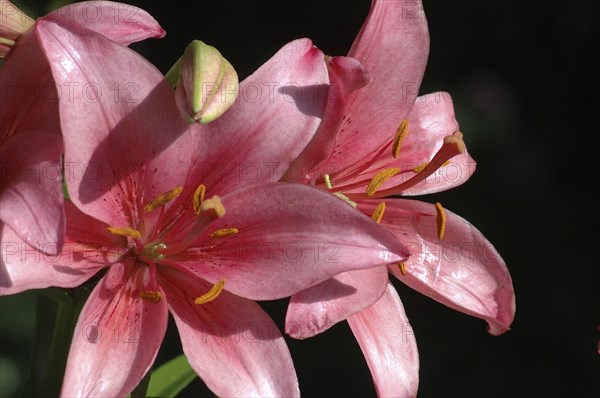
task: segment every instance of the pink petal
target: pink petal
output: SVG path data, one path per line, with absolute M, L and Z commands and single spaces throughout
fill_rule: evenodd
M 113 226 L 119 227 L 130 226 L 136 228 L 135 222 L 142 217 L 143 207 L 159 195 L 182 185 L 189 166 L 191 147 L 186 124 L 180 117 L 173 98 L 173 91 L 158 70 L 135 52 L 94 33 L 86 33 L 46 21 L 38 21 L 37 34 L 48 59 L 57 85 L 64 89 L 60 99 L 60 110 L 65 146 L 65 173 L 71 199 L 83 211 Z
M 56 133 L 60 133 L 57 92 L 47 63 L 33 30 L 29 30 L 21 36 L 19 42 L 5 62 L 0 73 L 0 83 L 2 87 L 0 113 L 0 144 L 4 145 L 5 140 L 15 133 L 30 130 L 46 131 Z
M 177 325 L 185 354 L 192 367 L 216 396 L 229 397 L 288 397 L 299 396 L 299 387 L 291 356 L 284 340 L 276 325 L 257 303 L 234 295 L 225 290 L 213 301 L 199 305 L 193 303 L 195 299 L 208 291 L 212 285 L 200 279 L 191 279 L 186 275 L 167 268 L 161 275 L 162 284 L 167 294 L 171 311 Z
M 248 187 L 231 193 L 221 198 L 227 213 L 223 217 L 212 222 L 194 246 L 180 257 L 181 265 L 212 283 L 226 278 L 228 291 L 243 297 L 257 300 L 282 298 L 319 283 L 339 273 L 352 270 L 369 268 L 404 261 L 405 250 L 401 243 L 390 233 L 337 197 L 307 185 L 279 183 L 271 184 L 267 183 Z M 210 233 L 221 228 L 238 228 L 239 234 L 218 238 L 210 238 Z
M 140 298 L 135 280 L 143 279 L 140 273 L 148 271 L 143 268 L 134 269 L 115 263 L 92 292 L 81 313 L 74 333 L 64 378 L 61 397 L 108 397 L 125 396 L 133 390 L 153 363 L 165 333 L 168 319 L 167 302 L 163 299 L 156 303 Z M 156 291 L 156 286 L 151 289 Z
M 374 0 L 369 14 L 348 55 L 359 60 L 369 73 L 370 80 L 367 86 L 351 95 L 346 112 L 346 117 L 337 136 L 336 152 L 329 161 L 337 166 L 340 170 L 362 161 L 366 154 L 373 153 L 385 142 L 394 136 L 403 119 L 407 117 L 415 101 L 424 72 L 429 50 L 429 36 L 425 17 L 420 0 L 400 1 Z
M 63 245 L 65 229 L 61 175 L 60 155 L 62 151 L 62 140 L 60 135 L 43 131 L 25 131 L 12 136 L 0 147 L 0 153 L 2 173 L 0 177 L 0 220 L 13 230 L 20 238 L 31 246 L 36 247 L 48 254 L 57 254 Z
M 328 92 L 326 113 L 314 137 L 297 159 L 292 164 L 284 177 L 285 181 L 295 182 L 307 179 L 308 173 L 319 167 L 323 161 L 327 160 L 334 150 L 337 130 L 342 122 L 342 118 L 346 109 L 347 96 L 354 91 L 363 87 L 368 83 L 369 77 L 367 71 L 357 60 L 347 57 L 334 57 L 326 61 L 329 75 L 330 87 Z M 323 169 L 318 171 L 323 174 Z
M 393 187 L 397 186 L 414 176 L 413 169 L 417 166 L 430 161 L 443 144 L 444 137 L 449 136 L 460 129 L 455 117 L 452 99 L 448 93 L 436 92 L 418 98 L 408 118 L 408 132 L 401 145 L 399 154 L 397 158 L 392 158 L 391 147 L 393 139 L 390 139 L 370 161 L 369 167 L 359 173 L 347 169 L 341 175 L 355 174 L 345 184 L 364 181 L 364 185 L 345 192 L 364 193 L 366 186 L 376 173 L 382 170 L 394 167 L 401 168 L 401 172 L 384 183 L 378 191 L 389 189 L 393 192 Z M 405 195 L 420 195 L 438 192 L 450 189 L 460 185 L 467 181 L 475 171 L 476 163 L 465 148 L 465 152 L 452 158 L 447 165 L 441 167 L 433 174 L 421 182 L 405 190 L 394 193 Z M 336 181 L 334 176 L 332 183 L 342 189 Z
M 311 337 L 324 331 L 339 322 L 346 319 L 353 314 L 373 304 L 380 299 L 385 290 L 388 280 L 388 272 L 387 267 L 377 267 L 369 269 L 344 272 L 317 285 L 295 294 L 291 297 L 286 314 L 285 327 L 285 332 L 296 339 L 303 339 Z
M 196 152 L 195 172 L 191 177 L 193 189 L 200 183 L 204 184 L 210 193 L 220 195 L 248 184 L 278 181 L 291 163 L 311 140 L 320 124 L 326 104 L 328 84 L 328 76 L 323 54 L 307 38 L 291 42 L 285 46 L 255 72 L 240 84 L 238 98 L 235 104 L 220 118 L 206 125 L 193 125 L 194 133 L 199 137 Z
M 415 338 L 401 302 L 393 286 L 388 282 L 386 291 L 378 302 L 370 307 L 348 318 L 348 322 L 360 347 L 366 359 L 374 381 L 378 397 L 415 397 L 418 389 L 419 375 L 419 357 Z
M 163 38 L 166 33 L 154 18 L 142 9 L 128 4 L 106 1 L 84 1 L 65 6 L 55 10 L 41 19 L 94 31 L 118 43 L 126 46 L 132 43 L 144 40 L 148 38 Z
M 391 272 L 403 282 L 418 291 L 458 311 L 486 320 L 491 334 L 501 334 L 509 329 L 514 317 L 515 309 L 515 297 L 511 278 L 505 263 L 490 242 L 470 223 L 447 209 L 445 211 L 446 220 L 445 233 L 441 241 L 437 236 L 436 211 L 433 204 L 411 200 L 385 199 L 386 209 L 381 224 L 391 230 L 411 250 L 411 255 L 406 262 L 406 275 L 402 275 L 397 267 L 390 267 Z M 359 204 L 360 209 L 368 213 L 375 205 L 377 201 L 364 201 Z
M 41 251 L 31 247 L 5 225 L 0 229 L 0 243 L 2 255 L 0 259 L 0 295 L 15 294 L 26 290 L 46 288 L 52 286 L 69 288 L 79 286 L 90 278 L 106 265 L 116 261 L 126 248 L 124 238 L 109 234 L 106 230 L 106 225 L 86 215 L 77 209 L 70 201 L 65 201 L 65 208 L 67 223 L 66 239 L 61 251 L 55 256 L 51 256 L 44 253 L 56 247 L 55 243 L 50 243 L 47 248 L 43 246 Z

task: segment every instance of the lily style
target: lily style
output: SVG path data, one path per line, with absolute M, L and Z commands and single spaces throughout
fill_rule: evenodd
M 322 119 L 325 106 L 324 96 L 314 96 L 329 87 L 328 75 L 323 53 L 307 39 L 290 42 L 238 87 L 242 95 L 250 87 L 266 88 L 266 94 L 252 101 L 236 101 L 224 115 L 208 124 L 190 124 L 180 116 L 173 90 L 159 71 L 136 53 L 103 36 L 57 20 L 40 19 L 34 28 L 57 85 L 76 82 L 93 90 L 58 99 L 64 147 L 65 180 L 71 200 L 65 201 L 66 225 L 65 245 L 56 257 L 28 250 L 22 238 L 4 225 L 0 238 L 3 249 L 1 294 L 12 294 L 33 288 L 77 286 L 97 274 L 100 279 L 83 308 L 73 335 L 61 396 L 123 396 L 131 392 L 152 365 L 165 333 L 169 311 L 175 320 L 189 364 L 216 395 L 223 396 L 298 396 L 299 388 L 291 357 L 283 338 L 268 315 L 253 300 L 281 299 L 343 272 L 406 262 L 407 251 L 394 235 L 332 195 L 307 185 L 274 182 L 312 139 Z
M 0 32 L 0 55 L 7 57 L 0 73 L 0 173 L 0 225 L 5 225 L 31 245 L 44 242 L 38 249 L 50 254 L 58 254 L 63 243 L 65 228 L 61 174 L 61 158 L 63 147 L 58 112 L 58 97 L 69 93 L 79 83 L 70 81 L 70 86 L 56 86 L 45 58 L 41 50 L 34 28 L 35 22 L 11 3 L 3 0 L 0 5 L 0 17 L 2 21 Z M 103 1 L 75 3 L 51 12 L 45 18 L 49 20 L 60 20 L 77 27 L 82 31 L 96 31 L 123 45 L 149 38 L 164 36 L 164 31 L 150 15 L 141 9 L 123 4 Z M 127 20 L 129 13 L 135 14 L 135 19 Z M 89 18 L 90 12 L 94 13 L 93 20 Z M 126 10 L 130 13 L 116 12 Z
M 429 50 L 429 34 L 421 1 L 395 1 L 374 0 L 369 14 L 348 55 L 362 63 L 368 83 L 363 88 L 340 90 L 342 99 L 314 140 L 320 145 L 308 146 L 285 176 L 283 180 L 304 182 L 330 192 L 395 234 L 398 241 L 406 245 L 411 253 L 408 260 L 392 266 L 347 272 L 292 296 L 286 317 L 286 333 L 297 338 L 305 338 L 322 332 L 341 320 L 347 320 L 366 358 L 379 396 L 415 396 L 418 388 L 418 350 L 406 314 L 397 293 L 388 280 L 389 273 L 416 290 L 454 309 L 487 321 L 491 335 L 499 335 L 509 329 L 515 314 L 515 299 L 511 278 L 504 261 L 492 245 L 474 226 L 441 205 L 388 196 L 395 195 L 412 196 L 444 191 L 464 183 L 475 171 L 475 162 L 469 155 L 456 121 L 451 97 L 445 92 L 416 97 L 424 73 Z

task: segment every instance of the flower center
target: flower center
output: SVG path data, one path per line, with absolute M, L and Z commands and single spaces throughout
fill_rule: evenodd
M 130 253 L 135 259 L 135 263 L 147 268 L 149 280 L 140 285 L 138 294 L 142 299 L 155 303 L 159 302 L 162 296 L 157 286 L 156 277 L 159 267 L 170 266 L 184 272 L 188 272 L 185 268 L 179 265 L 176 256 L 189 248 L 205 231 L 208 225 L 225 214 L 225 208 L 217 195 L 209 199 L 204 198 L 206 190 L 205 186 L 200 184 L 192 195 L 191 202 L 180 201 L 175 203 L 166 213 L 165 206 L 180 196 L 184 189 L 179 187 L 159 195 L 144 207 L 144 213 L 160 211 L 156 220 L 154 230 L 144 234 L 144 228 L 147 220 L 143 219 L 140 224 L 142 231 L 132 227 L 108 227 L 108 232 L 126 237 L 130 242 Z M 204 304 L 214 300 L 221 294 L 225 283 L 224 279 L 219 281 L 206 293 L 195 299 L 195 304 Z M 236 228 L 223 228 L 211 232 L 208 236 L 213 240 L 235 235 L 240 231 Z

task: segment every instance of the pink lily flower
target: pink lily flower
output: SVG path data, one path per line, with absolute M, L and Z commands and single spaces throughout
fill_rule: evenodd
M 50 254 L 57 254 L 63 243 L 65 229 L 61 175 L 61 157 L 63 150 L 58 113 L 58 96 L 70 95 L 70 90 L 83 89 L 78 82 L 69 82 L 67 86 L 56 86 L 33 29 L 27 29 L 35 23 L 9 2 L 2 0 L 1 7 L 2 28 L 0 36 L 10 36 L 11 50 L 0 73 L 0 160 L 0 225 L 6 224 L 22 239 L 32 245 L 44 242 L 38 249 Z M 165 32 L 151 16 L 141 9 L 123 4 L 103 1 L 77 3 L 55 10 L 44 18 L 51 20 L 62 20 L 84 31 L 96 31 L 115 41 L 125 45 L 151 37 L 163 37 Z
M 66 240 L 61 253 L 54 257 L 24 251 L 21 239 L 7 227 L 2 230 L 3 273 L 11 283 L 1 287 L 1 295 L 48 286 L 76 286 L 101 270 L 106 270 L 85 304 L 73 335 L 61 396 L 124 396 L 133 389 L 152 365 L 164 335 L 169 311 L 174 317 L 188 361 L 209 388 L 219 396 L 298 396 L 298 384 L 291 357 L 283 338 L 267 314 L 253 301 L 283 298 L 342 272 L 405 261 L 407 252 L 391 233 L 325 192 L 302 184 L 270 183 L 279 180 L 285 168 L 311 140 L 320 122 L 325 102 L 313 96 L 329 86 L 324 56 L 309 40 L 292 41 L 240 85 L 242 96 L 251 88 L 264 87 L 271 91 L 252 101 L 238 101 L 220 118 L 206 125 L 190 125 L 180 117 L 172 89 L 155 68 L 136 53 L 95 33 L 82 34 L 67 24 L 42 19 L 35 28 L 57 85 L 72 81 L 96 85 L 94 102 L 83 96 L 61 97 L 59 105 L 65 148 L 65 176 L 71 200 L 66 202 Z M 116 102 L 108 87 L 124 88 L 123 96 Z M 285 89 L 293 83 L 295 98 Z M 281 91 L 272 89 L 272 82 L 279 82 Z
M 468 153 L 455 119 L 451 97 L 445 92 L 417 97 L 429 50 L 429 36 L 421 1 L 394 1 L 374 0 L 369 14 L 348 55 L 360 61 L 371 78 L 366 87 L 347 94 L 337 114 L 330 114 L 339 121 L 327 121 L 333 128 L 320 130 L 320 149 L 308 147 L 283 179 L 290 181 L 302 181 L 329 191 L 342 198 L 395 234 L 398 240 L 407 245 L 411 253 L 408 260 L 392 266 L 347 272 L 292 296 L 286 318 L 286 332 L 296 338 L 307 338 L 323 331 L 342 320 L 347 319 L 369 365 L 379 396 L 415 396 L 418 388 L 418 353 L 414 335 L 401 332 L 411 326 L 397 294 L 388 280 L 389 273 L 416 290 L 456 310 L 486 320 L 491 334 L 497 335 L 507 331 L 514 317 L 515 301 L 511 278 L 503 260 L 488 240 L 472 224 L 440 206 L 413 200 L 386 197 L 393 195 L 419 195 L 446 190 L 464 183 L 474 171 L 475 163 Z

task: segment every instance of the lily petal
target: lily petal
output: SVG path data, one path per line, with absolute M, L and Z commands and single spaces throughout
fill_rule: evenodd
M 43 20 L 52 21 L 63 24 L 70 24 L 77 28 L 82 28 L 94 31 L 120 44 L 127 46 L 132 43 L 141 41 L 150 38 L 163 38 L 166 33 L 154 18 L 143 9 L 127 4 L 109 1 L 83 1 L 59 8 L 46 15 Z
M 94 289 L 83 308 L 74 332 L 61 393 L 62 397 L 108 397 L 125 396 L 133 390 L 153 363 L 166 331 L 168 315 L 166 300 L 153 302 L 140 298 L 137 292 L 136 280 L 144 279 L 139 274 L 148 270 L 136 269 L 116 263 Z
M 19 237 L 30 245 L 39 248 L 48 254 L 56 254 L 60 251 L 64 241 L 65 225 L 64 212 L 62 206 L 61 172 L 60 157 L 62 150 L 62 140 L 59 134 L 55 134 L 44 131 L 33 131 L 29 130 L 12 136 L 0 147 L 0 153 L 2 172 L 0 179 L 0 220 L 13 230 Z
M 135 52 L 95 33 L 74 30 L 70 27 L 43 20 L 36 24 L 38 38 L 47 57 L 57 86 L 71 89 L 70 95 L 61 95 L 59 104 L 65 150 L 65 176 L 71 199 L 83 211 L 112 226 L 131 226 L 143 216 L 143 208 L 156 197 L 183 184 L 185 176 L 181 171 L 189 168 L 191 149 L 187 125 L 180 117 L 173 98 L 173 91 L 158 70 Z M 95 62 L 79 62 L 89 58 Z M 103 53 L 102 59 L 96 56 Z
M 413 200 L 395 199 L 386 199 L 386 212 L 380 224 L 392 231 L 411 250 L 411 255 L 405 263 L 406 274 L 402 275 L 398 267 L 389 267 L 391 272 L 404 283 L 418 291 L 458 311 L 486 320 L 491 334 L 498 335 L 508 330 L 514 318 L 515 310 L 515 298 L 511 277 L 504 262 L 492 244 L 469 222 L 448 210 L 444 210 L 446 219 L 443 239 L 439 240 L 435 206 L 431 204 Z M 361 211 L 372 212 L 377 201 L 364 201 L 359 204 Z
M 44 253 L 57 246 L 54 242 L 50 243 L 47 248 L 41 245 L 36 248 L 32 248 L 11 229 L 4 225 L 0 228 L 0 245 L 2 254 L 0 260 L 0 295 L 16 294 L 26 290 L 46 288 L 52 286 L 69 288 L 78 286 L 89 279 L 107 264 L 117 260 L 124 249 L 116 250 L 112 248 L 125 247 L 124 238 L 108 233 L 104 224 L 86 215 L 79 210 L 69 201 L 65 201 L 65 209 L 67 221 L 65 244 L 56 256 L 51 256 Z
M 393 286 L 388 282 L 386 291 L 380 300 L 370 307 L 348 318 L 349 325 L 366 359 L 374 381 L 378 397 L 415 397 L 418 389 L 419 375 L 419 359 L 416 341 L 402 304 Z
M 226 212 L 224 216 L 212 222 L 205 232 L 186 253 L 180 254 L 179 263 L 191 272 L 213 283 L 226 278 L 229 291 L 246 298 L 258 300 L 276 299 L 285 297 L 323 281 L 341 272 L 384 265 L 402 261 L 406 254 L 404 247 L 391 233 L 338 198 L 330 194 L 306 185 L 282 183 L 252 185 L 221 197 Z M 235 235 L 216 239 L 210 237 L 211 232 L 225 228 L 235 228 L 240 232 Z
M 207 192 L 220 195 L 249 184 L 278 181 L 289 166 L 312 139 L 322 119 L 326 103 L 329 79 L 323 53 L 307 39 L 300 39 L 287 44 L 253 74 L 240 83 L 238 100 L 226 113 L 216 120 L 205 125 L 196 124 L 192 128 L 198 139 L 194 169 L 189 185 L 195 188 L 200 182 L 207 187 Z
M 344 272 L 317 285 L 295 294 L 290 298 L 285 321 L 285 333 L 297 339 L 305 339 L 321 333 L 341 321 L 373 304 L 380 299 L 386 288 L 388 280 L 388 272 L 387 267 L 377 267 L 369 269 Z
M 366 87 L 351 94 L 346 112 L 349 117 L 345 118 L 337 136 L 336 151 L 329 161 L 342 170 L 363 160 L 365 154 L 374 153 L 389 137 L 393 137 L 400 124 L 408 115 L 416 99 L 424 72 L 429 51 L 429 34 L 421 0 L 394 1 L 382 0 L 374 0 L 369 14 L 350 50 L 348 55 L 360 61 L 369 73 L 370 81 Z
M 161 283 L 167 294 L 170 308 L 178 328 L 185 354 L 190 364 L 212 392 L 218 396 L 229 397 L 292 397 L 299 396 L 299 387 L 291 356 L 284 340 L 273 320 L 265 313 L 257 303 L 234 295 L 225 290 L 213 301 L 200 305 L 194 304 L 194 299 L 203 294 L 211 288 L 211 284 L 170 269 L 160 273 Z
M 330 85 L 327 101 L 327 106 L 323 120 L 311 141 L 290 167 L 282 180 L 290 182 L 309 182 L 311 177 L 307 174 L 317 168 L 319 174 L 331 172 L 325 166 L 321 167 L 321 163 L 327 160 L 333 151 L 336 140 L 336 134 L 343 118 L 347 103 L 347 96 L 352 92 L 365 86 L 369 80 L 369 74 L 359 61 L 352 58 L 339 56 L 330 58 L 326 61 L 329 75 Z

